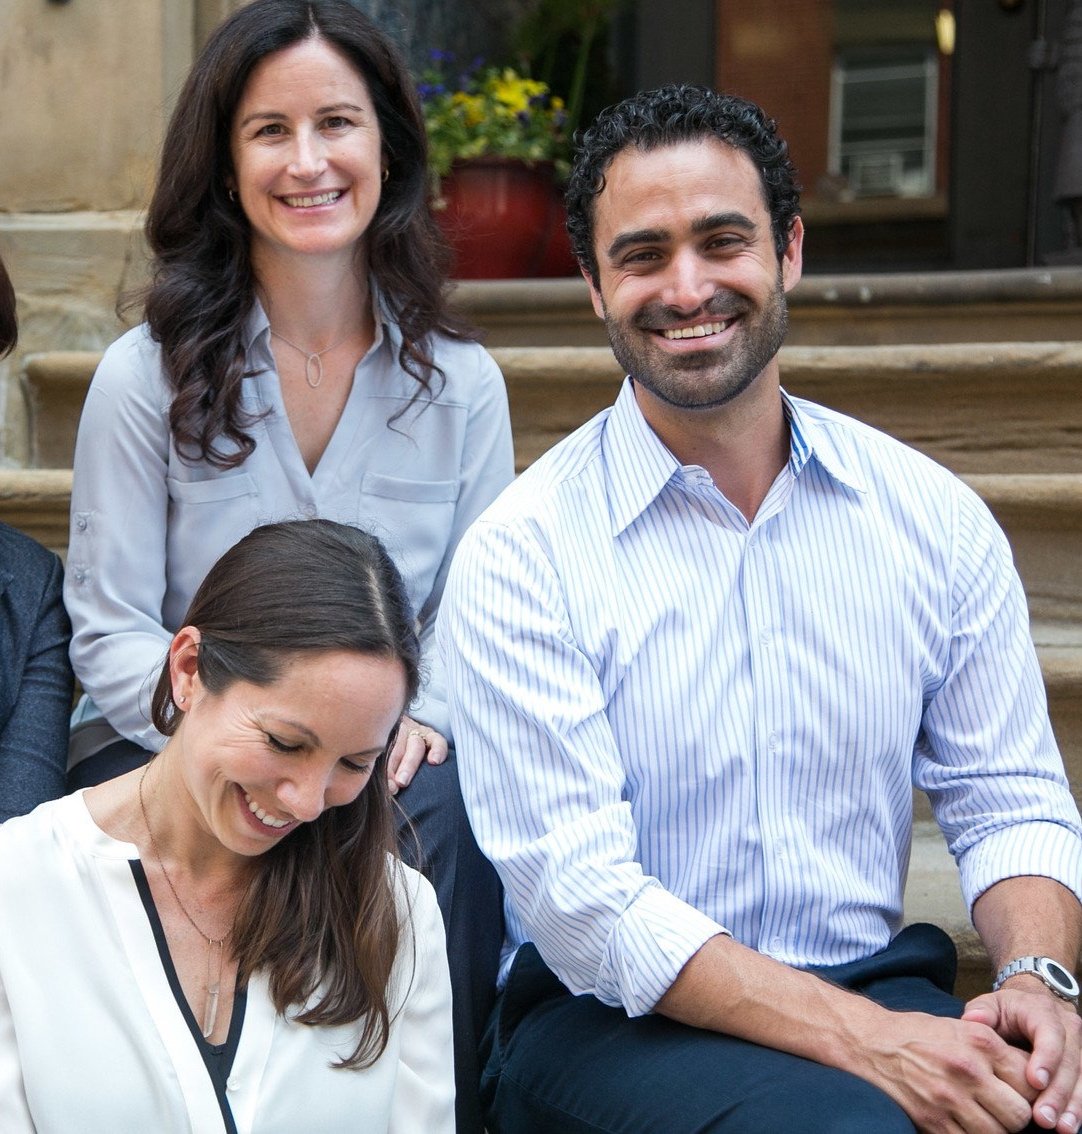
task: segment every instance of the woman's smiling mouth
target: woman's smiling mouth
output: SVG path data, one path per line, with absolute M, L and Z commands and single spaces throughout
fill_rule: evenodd
M 258 805 L 247 792 L 241 789 L 249 811 L 264 826 L 276 831 L 293 825 L 298 821 L 292 820 L 275 818 Z
M 284 196 L 280 197 L 281 201 L 291 207 L 296 208 L 305 208 L 334 203 L 344 195 L 345 190 L 332 190 L 314 195 L 306 195 Z

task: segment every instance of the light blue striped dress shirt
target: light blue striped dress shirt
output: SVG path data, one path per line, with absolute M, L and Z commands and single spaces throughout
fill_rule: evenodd
M 826 409 L 787 396 L 792 455 L 750 525 L 699 466 L 681 466 L 644 421 L 627 381 L 617 402 L 529 468 L 466 533 L 453 564 L 439 623 L 464 792 L 479 843 L 497 867 L 508 892 L 508 939 L 503 972 L 515 947 L 530 939 L 567 986 L 638 1015 L 650 1011 L 694 953 L 723 927 L 745 944 L 792 965 L 844 963 L 883 948 L 899 927 L 911 839 L 913 785 L 926 791 L 957 862 L 968 903 L 1003 877 L 1030 873 L 1055 878 L 1082 896 L 1082 831 L 1051 730 L 1022 589 L 1005 538 L 978 497 L 944 468 L 881 433 Z

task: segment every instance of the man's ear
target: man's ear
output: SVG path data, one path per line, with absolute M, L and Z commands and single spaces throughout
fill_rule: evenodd
M 797 216 L 794 220 L 790 235 L 789 242 L 782 256 L 781 263 L 781 269 L 784 292 L 789 292 L 801 278 L 802 270 L 802 250 L 804 230 L 801 218 Z
M 580 264 L 580 271 L 589 288 L 593 309 L 598 318 L 603 320 L 605 317 L 604 305 L 600 294 L 590 274 L 586 268 Z

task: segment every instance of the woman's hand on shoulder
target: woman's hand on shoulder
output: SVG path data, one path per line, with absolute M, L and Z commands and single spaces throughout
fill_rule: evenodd
M 437 731 L 421 724 L 404 715 L 388 762 L 388 784 L 392 795 L 409 785 L 423 761 L 435 765 L 443 763 L 448 756 L 448 743 L 445 737 Z

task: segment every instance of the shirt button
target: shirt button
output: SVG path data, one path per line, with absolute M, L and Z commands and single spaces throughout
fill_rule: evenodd
M 79 514 L 76 518 L 75 523 L 75 527 L 78 532 L 82 532 L 86 531 L 88 524 L 87 517 L 83 514 Z
M 239 1089 L 239 1079 L 235 1076 L 231 1076 L 227 1081 L 226 1085 L 227 1091 L 232 1091 L 234 1092 Z
M 781 937 L 776 936 L 771 941 L 770 946 L 772 951 L 776 952 L 780 952 L 783 945 L 783 941 Z
M 770 644 L 772 635 L 769 630 L 763 629 L 760 633 L 760 641 L 765 646 Z
M 315 504 L 308 503 L 303 506 L 302 511 L 307 518 L 314 518 L 317 516 L 318 510 Z
M 771 751 L 777 750 L 778 742 L 778 737 L 775 732 L 771 732 L 768 737 L 768 746 Z

